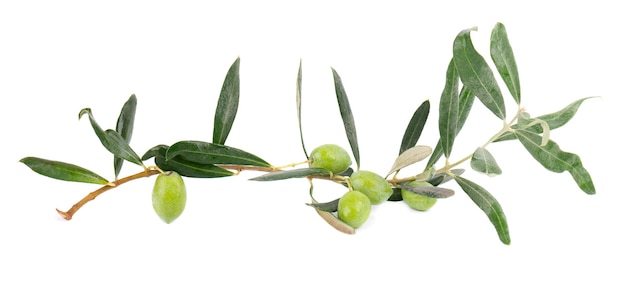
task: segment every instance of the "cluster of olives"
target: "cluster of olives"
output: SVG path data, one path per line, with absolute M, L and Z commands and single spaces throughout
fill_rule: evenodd
M 186 188 L 182 177 L 177 172 L 171 171 L 173 172 L 164 173 L 157 176 L 153 190 L 152 197 L 152 202 L 154 210 L 159 217 L 165 222 L 169 224 L 181 215 L 184 210 L 186 203 Z
M 337 216 L 340 220 L 356 229 L 368 220 L 371 211 L 371 206 L 379 204 L 388 200 L 393 193 L 393 187 L 385 178 L 373 172 L 365 170 L 358 170 L 345 179 L 351 189 L 343 195 L 339 200 L 337 210 Z M 310 167 L 327 169 L 335 174 L 346 171 L 352 163 L 349 155 L 342 147 L 332 144 L 326 144 L 318 147 L 313 150 L 310 157 Z M 417 194 L 402 188 L 401 193 L 404 202 L 411 208 L 422 211 L 426 211 L 434 205 L 437 199 Z M 432 186 L 429 182 L 414 182 L 408 183 L 413 186 Z

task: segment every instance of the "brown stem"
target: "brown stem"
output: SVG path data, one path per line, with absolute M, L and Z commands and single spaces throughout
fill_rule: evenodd
M 101 194 L 109 190 L 117 187 L 125 183 L 139 178 L 148 177 L 157 174 L 161 173 L 161 171 L 157 169 L 153 168 L 149 168 L 139 173 L 123 178 L 117 180 L 112 183 L 115 185 L 106 185 L 90 193 L 74 205 L 66 212 L 56 209 L 57 212 L 66 220 L 70 220 L 77 211 L 83 206 L 90 201 L 94 199 Z

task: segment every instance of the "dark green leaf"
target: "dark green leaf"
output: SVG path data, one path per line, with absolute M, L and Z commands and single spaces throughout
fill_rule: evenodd
M 123 138 L 126 142 L 130 144 L 131 139 L 134 125 L 135 113 L 136 113 L 137 101 L 136 97 L 133 93 L 123 106 L 117 121 L 116 130 Z M 123 158 L 114 157 L 114 169 L 115 177 L 118 176 L 123 164 Z
M 159 156 L 163 158 L 165 158 L 167 150 L 170 146 L 166 145 L 161 144 L 161 145 L 154 146 L 154 147 L 150 149 L 142 156 L 142 160 L 144 161 L 149 159 L 153 157 Z
M 392 188 L 392 194 L 388 199 L 387 201 L 398 202 L 396 201 L 401 201 L 403 200 L 401 191 L 403 190 L 400 188 L 394 188 L 396 187 Z
M 472 156 L 470 164 L 472 168 L 476 171 L 484 173 L 490 176 L 500 175 L 502 172 L 497 163 L 495 159 L 489 151 L 482 147 L 478 147 L 475 151 Z
M 410 148 L 414 147 L 417 143 L 420 137 L 428 117 L 430 109 L 430 104 L 429 100 L 426 100 L 417 108 L 412 117 L 407 127 L 403 136 L 400 148 L 399 155 Z
M 463 86 L 460 92 L 459 97 L 459 111 L 457 127 L 457 135 L 458 135 L 466 121 L 468 117 L 473 104 L 474 98 L 475 97 L 467 87 Z M 440 140 L 439 140 L 429 159 L 426 167 L 432 167 L 443 155 L 443 149 Z
M 184 159 L 180 158 L 166 159 L 161 156 L 155 156 L 155 164 L 161 169 L 167 171 L 176 171 L 182 176 L 200 178 L 213 178 L 231 176 L 235 174 L 231 171 L 227 170 L 211 164 L 202 164 L 194 162 Z
M 509 245 L 511 241 L 510 238 L 507 221 L 504 213 L 500 205 L 494 197 L 486 190 L 477 184 L 457 175 L 454 178 L 457 183 L 470 198 L 487 216 L 495 228 L 502 243 Z
M 259 181 L 271 181 L 288 179 L 293 178 L 300 178 L 314 175 L 325 176 L 330 176 L 331 172 L 327 170 L 319 168 L 300 168 L 298 169 L 286 170 L 267 173 L 250 179 L 248 180 Z
M 108 184 L 109 181 L 95 173 L 86 169 L 72 164 L 44 159 L 33 157 L 27 157 L 19 160 L 37 173 L 48 177 L 66 181 L 89 183 L 96 184 Z
M 411 185 L 407 183 L 398 184 L 398 187 L 413 192 L 413 193 L 434 198 L 447 198 L 454 195 L 454 190 L 449 189 L 445 188 L 430 186 L 419 186 Z
M 524 130 L 516 130 L 515 135 L 531 155 L 545 168 L 551 171 L 559 173 L 566 171 L 570 173 L 582 191 L 588 194 L 595 194 L 595 188 L 590 175 L 584 167 L 578 155 L 571 153 L 562 151 L 558 145 L 558 144 L 551 140 L 544 146 L 541 146 L 542 138 L 539 134 Z
M 139 165 L 143 166 L 141 159 L 132 149 L 128 143 L 122 138 L 120 134 L 115 131 L 111 130 L 104 131 L 96 122 L 90 108 L 86 108 L 81 110 L 79 114 L 79 120 L 84 114 L 88 114 L 90 122 L 94 131 L 98 137 L 104 147 L 115 156 L 126 160 Z
M 328 212 L 335 212 L 338 210 L 338 206 L 339 198 L 332 201 L 324 203 L 308 203 L 305 205 L 311 206 L 321 211 Z
M 201 164 L 217 164 L 240 165 L 248 166 L 271 167 L 271 165 L 264 160 L 254 155 L 239 149 L 222 145 L 204 142 L 202 141 L 179 141 L 168 148 L 166 155 L 166 159 L 172 159 L 178 157 Z
M 300 59 L 300 62 L 298 70 L 296 86 L 296 97 L 297 113 L 300 136 L 302 148 L 304 152 L 306 158 L 309 159 L 309 158 L 304 142 L 304 141 L 301 118 L 301 96 L 302 74 L 302 62 Z
M 238 109 L 240 90 L 240 82 L 239 71 L 240 59 L 239 56 L 231 66 L 225 78 L 221 91 L 216 110 L 214 120 L 213 143 L 224 145 L 232 126 Z
M 429 168 L 433 167 L 436 162 L 443 156 L 443 148 L 441 144 L 441 140 L 438 140 L 437 144 L 432 153 L 427 163 L 426 167 Z
M 349 101 L 340 77 L 336 71 L 331 68 L 333 73 L 336 94 L 339 107 L 347 137 L 352 149 L 353 155 L 357 165 L 357 171 L 360 166 L 360 158 L 359 149 L 356 130 L 353 115 L 350 106 Z
M 468 117 L 473 104 L 474 98 L 475 97 L 469 89 L 465 86 L 463 86 L 460 92 L 459 97 L 459 113 L 457 127 L 457 135 L 458 135 L 465 123 Z
M 491 35 L 491 40 L 490 51 L 491 57 L 499 73 L 517 104 L 520 105 L 521 97 L 519 76 L 517 67 L 512 48 L 509 42 L 506 30 L 502 23 L 497 23 L 493 29 Z
M 446 157 L 449 157 L 453 146 L 454 140 L 457 134 L 457 130 L 459 107 L 458 76 L 454 61 L 451 60 L 448 66 L 446 74 L 446 80 L 445 87 L 442 93 L 440 103 L 439 112 L 439 122 L 440 142 L 442 146 L 443 152 Z
M 157 145 L 146 152 L 142 157 L 143 161 L 153 157 L 155 158 L 155 164 L 161 169 L 167 171 L 177 171 L 180 175 L 188 177 L 205 178 L 212 178 L 230 176 L 234 174 L 233 172 L 216 166 L 211 164 L 200 164 L 178 157 L 172 159 L 166 160 L 166 154 L 169 146 L 165 145 Z
M 460 32 L 454 41 L 453 50 L 454 62 L 461 80 L 484 105 L 498 117 L 504 121 L 506 115 L 505 106 L 501 92 L 493 73 L 484 59 L 475 49 L 472 43 L 470 35 L 471 31 L 476 29 L 467 29 Z

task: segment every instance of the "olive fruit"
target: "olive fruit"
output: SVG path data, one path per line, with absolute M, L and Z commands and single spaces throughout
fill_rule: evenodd
M 353 190 L 346 193 L 339 199 L 337 213 L 340 220 L 354 228 L 357 228 L 363 224 L 368 218 L 370 214 L 371 210 L 371 203 L 368 197 L 364 194 L 358 191 Z
M 410 207 L 416 210 L 425 211 L 431 208 L 437 201 L 437 199 L 422 195 L 414 193 L 406 189 L 402 189 L 401 193 L 404 202 Z M 424 181 L 418 182 L 418 181 L 408 182 L 409 185 L 413 186 L 430 187 L 434 185 Z
M 392 186 L 381 176 L 373 172 L 364 170 L 360 170 L 355 172 L 350 176 L 349 180 L 351 185 L 354 190 L 361 192 L 367 196 L 370 200 L 372 204 L 379 204 L 389 199 L 393 192 Z
M 310 159 L 310 167 L 315 168 L 321 168 L 326 169 L 334 173 L 340 173 L 344 171 L 349 168 L 352 163 L 350 156 L 343 148 L 337 145 L 333 144 L 326 144 L 320 146 L 316 148 L 311 152 Z
M 177 172 L 171 172 L 168 174 L 161 174 L 157 176 L 152 194 L 152 201 L 153 207 L 158 216 L 164 221 L 169 224 L 182 214 L 186 203 L 186 189 L 182 178 Z

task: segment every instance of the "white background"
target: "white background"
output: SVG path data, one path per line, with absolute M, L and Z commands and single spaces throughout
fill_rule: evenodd
M 622 269 L 626 249 L 624 225 L 623 151 L 621 143 L 624 69 L 623 28 L 626 23 L 617 4 L 607 1 L 530 4 L 526 1 L 440 1 L 428 4 L 394 1 L 378 2 L 314 1 L 307 5 L 294 1 L 230 1 L 226 4 L 211 4 L 117 1 L 89 4 L 84 1 L 18 1 L 0 4 L 0 75 L 3 184 L 0 191 L 0 281 L 147 281 L 152 279 L 184 281 L 234 281 L 268 279 L 283 281 L 336 281 L 368 278 L 389 281 L 457 281 L 461 279 L 491 281 L 568 280 L 623 281 L 626 277 Z M 128 183 L 90 202 L 67 223 L 53 209 L 66 209 L 98 186 L 63 182 L 37 175 L 18 161 L 25 156 L 34 156 L 75 163 L 112 178 L 112 157 L 100 144 L 86 119 L 78 121 L 79 110 L 90 106 L 101 127 L 113 128 L 122 103 L 134 92 L 139 99 L 132 145 L 140 155 L 154 145 L 190 139 L 210 141 L 212 134 L 213 113 L 226 71 L 237 57 L 241 57 L 241 100 L 238 115 L 226 144 L 255 153 L 277 166 L 303 160 L 295 112 L 295 79 L 300 58 L 303 62 L 303 125 L 307 149 L 329 142 L 349 148 L 336 104 L 330 66 L 340 73 L 354 112 L 362 158 L 361 168 L 385 174 L 395 159 L 405 127 L 417 106 L 428 98 L 434 106 L 420 144 L 434 146 L 437 139 L 437 109 L 454 38 L 463 28 L 479 27 L 472 35 L 476 48 L 489 60 L 489 35 L 497 21 L 505 24 L 520 70 L 523 106 L 534 116 L 556 111 L 582 97 L 601 96 L 585 102 L 571 122 L 551 135 L 563 150 L 577 153 L 593 177 L 598 194 L 590 196 L 579 190 L 569 174 L 550 173 L 537 164 L 516 141 L 489 146 L 504 172 L 500 177 L 489 177 L 469 171 L 464 176 L 486 187 L 501 202 L 509 223 L 512 245 L 502 245 L 488 219 L 454 183 L 446 184 L 458 193 L 425 213 L 414 212 L 401 203 L 387 203 L 374 207 L 370 220 L 352 237 L 336 232 L 303 203 L 308 202 L 308 183 L 300 179 L 266 183 L 246 181 L 259 173 L 246 172 L 237 177 L 222 179 L 186 179 L 189 200 L 184 215 L 168 226 L 153 213 L 150 198 L 154 177 Z M 498 130 L 502 123 L 477 102 L 453 150 L 453 161 L 470 153 Z M 330 200 L 344 192 L 341 186 L 316 182 L 318 200 Z M 509 118 L 516 107 L 503 85 Z M 121 176 L 138 172 L 140 168 L 126 162 Z M 403 172 L 418 173 L 423 166 L 417 165 Z

